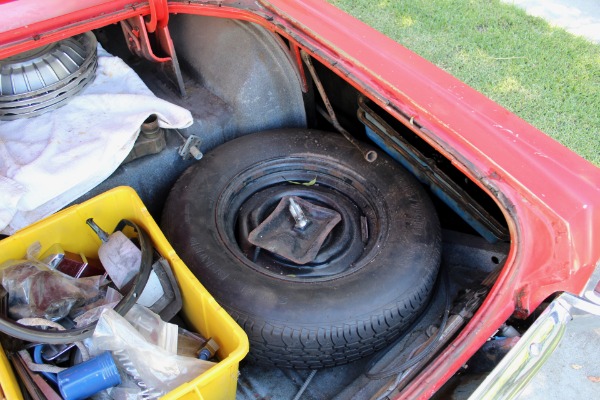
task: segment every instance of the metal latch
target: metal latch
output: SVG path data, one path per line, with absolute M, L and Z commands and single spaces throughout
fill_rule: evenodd
M 131 52 L 141 57 L 158 64 L 162 72 L 167 78 L 178 90 L 181 97 L 186 97 L 186 92 L 180 68 L 171 37 L 168 28 L 168 20 L 169 16 L 167 0 L 151 0 L 149 1 L 151 11 L 147 22 L 142 15 L 140 15 L 124 20 L 120 23 L 128 46 Z M 158 44 L 158 49 L 154 49 L 152 43 Z M 150 35 L 155 37 L 155 41 L 150 41 Z

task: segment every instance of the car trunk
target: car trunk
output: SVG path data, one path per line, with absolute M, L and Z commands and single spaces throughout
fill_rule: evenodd
M 510 247 L 507 224 L 495 200 L 406 125 L 377 105 L 338 74 L 331 65 L 327 66 L 313 59 L 317 76 L 322 83 L 340 125 L 358 140 L 378 145 L 382 153 L 388 153 L 418 177 L 434 201 L 443 231 L 442 275 L 438 278 L 431 301 L 419 319 L 391 345 L 375 354 L 349 364 L 315 371 L 287 369 L 242 362 L 238 384 L 238 398 L 293 398 L 300 393 L 306 399 L 393 396 L 385 390 L 403 371 L 398 366 L 415 355 L 433 337 L 445 314 L 452 310 L 461 294 L 478 290 L 486 280 L 489 288 L 505 262 Z M 225 19 L 180 14 L 170 17 L 170 27 L 187 95 L 183 98 L 175 85 L 160 74 L 155 64 L 132 55 L 126 47 L 119 26 L 108 26 L 95 31 L 100 43 L 110 52 L 126 60 L 156 95 L 191 110 L 195 120 L 194 125 L 182 132 L 167 132 L 167 148 L 160 154 L 144 157 L 124 165 L 102 184 L 88 193 L 85 198 L 91 197 L 112 187 L 123 184 L 134 187 L 158 221 L 168 192 L 181 173 L 197 160 L 182 160 L 178 153 L 184 136 L 195 135 L 201 138 L 200 150 L 206 154 L 222 143 L 250 133 L 279 128 L 310 128 L 336 132 L 322 98 L 306 65 L 296 62 L 293 43 L 252 23 Z
M 304 63 L 297 43 L 250 22 L 194 15 L 171 15 L 169 26 L 181 71 L 180 77 L 186 92 L 183 97 L 177 84 L 167 78 L 159 64 L 134 55 L 128 50 L 121 25 L 110 25 L 96 29 L 94 33 L 104 48 L 127 62 L 157 96 L 191 110 L 195 124 L 183 131 L 166 131 L 166 148 L 159 153 L 138 158 L 124 164 L 110 177 L 75 202 L 80 202 L 119 185 L 131 186 L 137 191 L 155 219 L 159 221 L 169 191 L 183 172 L 198 161 L 192 158 L 182 159 L 180 149 L 192 134 L 200 138 L 199 150 L 206 155 L 225 142 L 256 132 L 285 128 L 304 128 L 338 132 L 334 120 L 355 139 L 378 147 L 377 151 L 389 155 L 418 179 L 433 200 L 442 227 L 442 255 L 441 270 L 428 305 L 418 319 L 392 343 L 375 353 L 349 364 L 317 370 L 296 370 L 245 363 L 241 365 L 237 393 L 239 398 L 300 398 L 313 399 L 336 398 L 383 398 L 394 395 L 443 349 L 429 345 L 441 339 L 436 332 L 449 326 L 449 320 L 458 327 L 446 339 L 446 345 L 456 336 L 476 309 L 461 315 L 466 296 L 480 304 L 497 277 L 509 254 L 511 240 L 503 211 L 481 182 L 475 182 L 433 146 L 430 139 L 419 133 L 422 127 L 408 113 L 403 120 L 391 114 L 367 88 L 357 88 L 357 84 L 333 65 L 306 55 L 314 66 L 314 75 Z M 424 359 L 417 369 L 409 360 Z M 321 83 L 327 100 L 318 89 L 316 83 Z

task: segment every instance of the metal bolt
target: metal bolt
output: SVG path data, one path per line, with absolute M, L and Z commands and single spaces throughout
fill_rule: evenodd
M 106 243 L 109 239 L 109 234 L 100 228 L 93 220 L 93 218 L 90 218 L 86 220 L 86 222 L 98 236 L 101 240 L 101 241 Z
M 299 204 L 295 202 L 291 197 L 290 200 L 289 210 L 291 214 L 295 221 L 295 228 L 302 230 L 307 226 L 309 222 Z
M 203 153 L 195 146 L 191 146 L 189 149 L 189 152 L 190 154 L 194 159 L 199 160 L 203 157 Z
M 539 357 L 541 354 L 542 349 L 542 345 L 539 343 L 531 343 L 529 351 L 531 356 L 535 357 Z

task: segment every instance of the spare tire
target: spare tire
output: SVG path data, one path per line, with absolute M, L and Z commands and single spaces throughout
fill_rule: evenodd
M 165 234 L 181 258 L 215 298 L 248 333 L 250 344 L 250 358 L 258 363 L 295 368 L 318 368 L 346 363 L 372 353 L 395 339 L 417 317 L 428 301 L 439 268 L 441 249 L 441 233 L 435 210 L 426 192 L 409 173 L 388 157 L 381 154 L 373 164 L 366 162 L 361 153 L 340 135 L 310 130 L 276 130 L 248 135 L 231 141 L 215 149 L 184 173 L 172 189 L 163 212 L 162 223 Z M 341 221 L 327 232 L 315 259 L 301 265 L 278 253 L 262 250 L 248 241 L 248 234 L 267 218 L 285 196 L 295 196 L 310 203 L 339 213 Z

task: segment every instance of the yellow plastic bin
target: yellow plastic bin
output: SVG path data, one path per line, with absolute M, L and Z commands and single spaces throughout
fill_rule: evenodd
M 136 223 L 147 232 L 159 253 L 169 261 L 181 290 L 183 305 L 183 314 L 190 327 L 205 336 L 214 338 L 220 346 L 217 356 L 221 361 L 210 369 L 193 380 L 180 386 L 166 395 L 163 399 L 235 399 L 239 363 L 249 351 L 248 339 L 245 333 L 200 283 L 179 258 L 164 236 L 135 191 L 128 187 L 118 187 L 85 202 L 61 211 L 5 239 L 0 241 L 0 263 L 10 259 L 21 259 L 25 257 L 27 247 L 37 240 L 41 243 L 43 252 L 55 243 L 61 243 L 66 249 L 83 253 L 87 256 L 96 256 L 100 241 L 84 221 L 92 217 L 97 224 L 107 230 L 112 230 L 121 219 L 128 219 Z M 3 394 L 9 400 L 23 398 L 10 363 L 4 352 L 0 350 L 0 383 Z

